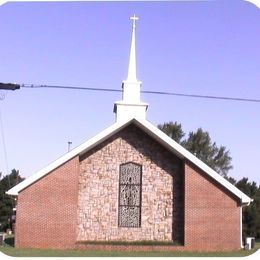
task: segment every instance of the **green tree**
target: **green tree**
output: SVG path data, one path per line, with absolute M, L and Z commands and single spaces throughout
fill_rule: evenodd
M 158 127 L 161 130 L 174 140 L 180 144 L 182 144 L 183 138 L 185 135 L 185 133 L 183 132 L 181 124 L 178 124 L 175 120 L 174 124 L 172 121 L 167 123 L 161 124 L 159 124 Z
M 215 142 L 212 142 L 209 133 L 200 128 L 195 132 L 190 132 L 188 137 L 183 143 L 184 147 L 195 155 L 213 169 L 221 175 L 227 177 L 228 170 L 232 169 L 231 161 L 232 159 L 230 155 L 228 150 L 223 146 L 218 147 Z
M 158 125 L 159 130 L 160 129 L 181 145 L 194 154 L 203 161 L 216 171 L 223 176 L 230 182 L 247 195 L 254 200 L 249 206 L 243 208 L 243 236 L 253 236 L 260 239 L 260 184 L 258 187 L 255 181 L 251 182 L 245 177 L 238 181 L 232 177 L 227 176 L 228 171 L 232 168 L 231 161 L 232 159 L 230 155 L 228 150 L 223 146 L 218 147 L 215 142 L 212 142 L 210 136 L 208 132 L 204 131 L 200 128 L 195 132 L 191 132 L 188 134 L 188 138 L 185 139 L 185 134 L 180 123 L 174 122 L 175 123 L 171 122 L 162 124 Z
M 200 128 L 195 132 L 190 132 L 187 139 L 184 138 L 185 134 L 182 128 L 181 124 L 171 122 L 167 123 L 161 124 L 157 127 L 168 135 L 177 142 L 183 146 L 197 157 L 208 165 L 221 175 L 227 177 L 228 170 L 232 169 L 230 152 L 223 146 L 218 147 L 215 142 L 212 142 L 210 136 L 208 132 L 204 131 Z
M 19 171 L 13 169 L 10 174 L 4 177 L 0 180 L 0 231 L 4 231 L 8 228 L 10 228 L 11 214 L 12 216 L 13 209 L 15 206 L 15 202 L 14 198 L 9 195 L 8 196 L 5 192 L 23 180 L 23 178 L 19 175 Z
M 248 178 L 245 178 L 245 177 L 235 183 L 235 186 L 246 194 L 254 200 L 249 206 L 245 207 L 243 207 L 243 235 L 246 236 L 252 236 L 258 238 L 260 238 L 260 184 L 258 187 L 255 181 L 249 183 Z

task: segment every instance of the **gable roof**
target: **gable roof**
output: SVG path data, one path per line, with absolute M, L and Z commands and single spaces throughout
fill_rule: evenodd
M 6 193 L 10 195 L 18 195 L 18 193 L 24 189 L 37 181 L 43 177 L 63 164 L 76 156 L 83 154 L 104 141 L 132 123 L 136 125 L 146 133 L 171 152 L 177 156 L 181 159 L 185 159 L 191 162 L 208 175 L 228 190 L 233 194 L 241 200 L 241 204 L 251 204 L 252 199 L 242 192 L 199 159 L 160 130 L 148 121 L 143 119 L 132 118 L 127 120 L 123 122 L 117 122 L 87 141 L 72 150 L 56 160 L 44 168 L 29 177 L 22 182 L 10 189 Z

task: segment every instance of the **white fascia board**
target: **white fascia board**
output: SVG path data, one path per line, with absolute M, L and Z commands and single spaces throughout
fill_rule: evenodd
M 215 171 L 195 156 L 190 152 L 180 145 L 175 141 L 156 127 L 148 121 L 146 120 L 136 120 L 139 122 L 139 126 L 145 130 L 143 127 L 144 127 L 148 130 L 150 135 L 155 138 L 158 142 L 164 146 L 169 150 L 175 154 L 182 159 L 184 158 L 191 162 L 211 177 L 217 182 L 219 183 L 241 200 L 241 204 L 245 205 L 249 205 L 253 200 L 228 181 Z
M 219 183 L 240 199 L 242 205 L 249 205 L 253 200 L 237 188 L 216 172 L 187 150 L 184 148 L 171 138 L 145 119 L 133 118 L 123 121 L 117 122 L 100 133 L 77 147 L 44 168 L 29 177 L 22 182 L 12 188 L 8 191 L 6 193 L 10 195 L 17 195 L 22 190 L 35 182 L 66 162 L 78 155 L 81 155 L 108 138 L 122 129 L 128 125 L 133 122 L 167 149 L 173 153 L 181 159 L 186 159 L 191 162 L 214 179 L 215 181 Z
M 17 196 L 20 191 L 21 191 L 38 180 L 46 175 L 66 162 L 78 155 L 82 154 L 111 136 L 127 125 L 132 121 L 132 120 L 133 119 L 122 122 L 116 123 L 107 128 L 103 131 L 87 141 L 72 150 L 53 162 L 34 174 L 27 178 L 23 181 L 6 192 L 6 194 L 11 195 Z

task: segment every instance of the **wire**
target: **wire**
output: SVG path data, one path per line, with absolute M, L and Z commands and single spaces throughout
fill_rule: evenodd
M 150 91 L 141 91 L 141 93 L 148 94 L 167 95 L 184 97 L 197 98 L 211 99 L 222 100 L 236 101 L 249 102 L 253 102 L 260 103 L 260 99 L 243 98 L 237 97 L 230 97 L 218 96 L 204 95 L 192 94 L 178 93 L 170 92 Z M 22 83 L 21 88 L 49 88 L 60 89 L 81 90 L 93 91 L 114 92 L 121 92 L 123 91 L 119 89 L 105 88 L 96 88 L 82 87 L 62 86 L 42 85 L 37 85 L 23 84 Z
M 2 142 L 4 155 L 5 162 L 6 168 L 6 175 L 10 174 L 9 173 L 9 168 L 8 161 L 7 152 L 5 140 L 4 129 L 2 116 L 1 109 L 0 111 L 0 129 Z M 8 177 L 8 182 L 10 188 L 10 181 Z
M 2 143 L 3 147 L 4 157 L 6 168 L 6 174 L 8 181 L 9 188 L 10 190 L 11 186 L 9 175 L 9 169 L 7 153 L 6 144 L 5 140 L 4 129 L 2 116 L 1 109 L 0 112 L 0 128 Z
M 123 91 L 119 89 L 103 88 L 94 88 L 80 87 L 64 86 L 60 86 L 44 85 L 29 85 L 23 84 L 22 83 L 21 88 L 49 88 L 64 89 L 81 90 L 99 91 L 110 92 L 121 92 Z
M 213 99 L 226 100 L 238 101 L 253 102 L 260 102 L 260 99 L 251 99 L 247 98 L 229 97 L 218 96 L 202 95 L 193 94 L 175 93 L 165 92 L 147 91 L 140 91 L 143 93 L 157 94 L 166 95 L 170 95 L 186 97 L 199 98 Z
M 0 101 L 4 100 L 8 93 L 7 91 L 9 90 L 4 90 L 0 89 Z
M 5 160 L 6 168 L 6 175 L 8 182 L 9 189 L 11 189 L 11 184 L 10 179 L 9 168 L 7 152 L 5 139 L 4 130 L 3 120 L 1 110 L 0 108 L 0 129 L 2 141 L 3 147 L 4 156 Z M 13 199 L 12 196 L 9 195 L 9 196 L 11 199 L 12 210 L 15 206 L 15 204 Z

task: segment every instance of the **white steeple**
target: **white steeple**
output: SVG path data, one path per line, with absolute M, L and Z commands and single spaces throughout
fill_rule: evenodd
M 121 121 L 133 117 L 145 119 L 146 115 L 146 111 L 149 104 L 141 102 L 140 98 L 141 86 L 141 81 L 137 81 L 136 64 L 136 22 L 139 18 L 134 15 L 134 16 L 130 18 L 133 22 L 132 31 L 132 36 L 130 54 L 128 72 L 127 80 L 123 81 L 122 85 L 123 91 L 123 96 L 122 101 L 119 101 L 114 104 L 114 111 L 116 114 L 116 121 Z
M 139 18 L 134 15 L 134 16 L 129 18 L 132 20 L 133 20 L 132 33 L 132 37 L 130 53 L 129 66 L 128 70 L 128 74 L 127 81 L 137 81 L 136 72 L 136 49 L 135 34 L 136 22 Z

